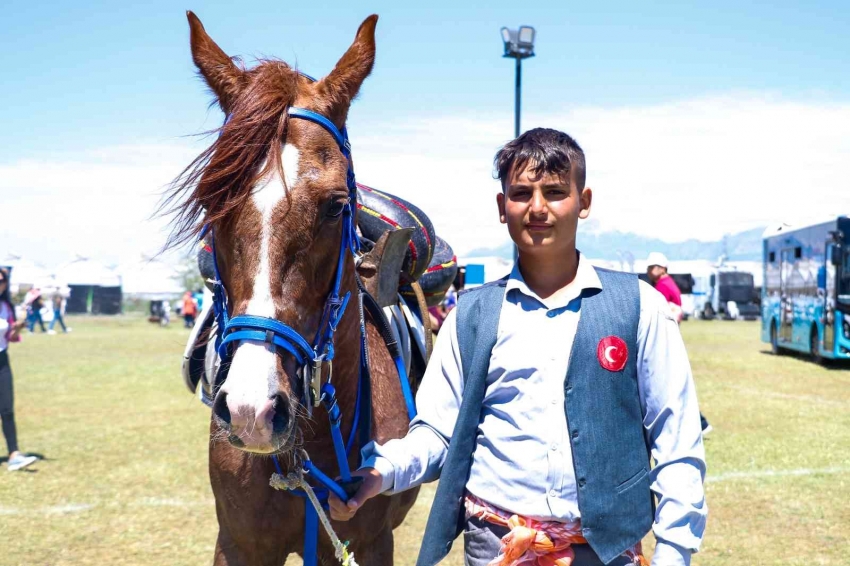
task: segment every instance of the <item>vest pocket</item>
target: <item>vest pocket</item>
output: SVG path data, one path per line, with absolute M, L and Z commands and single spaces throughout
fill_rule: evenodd
M 616 490 L 619 495 L 628 490 L 640 482 L 646 477 L 648 476 L 648 470 L 644 467 L 630 478 L 618 485 Z

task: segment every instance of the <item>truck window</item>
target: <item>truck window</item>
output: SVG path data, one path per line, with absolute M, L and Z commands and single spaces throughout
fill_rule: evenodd
M 844 252 L 843 265 L 839 267 L 841 269 L 839 277 L 838 292 L 838 297 L 839 301 L 846 304 L 850 304 L 850 248 Z

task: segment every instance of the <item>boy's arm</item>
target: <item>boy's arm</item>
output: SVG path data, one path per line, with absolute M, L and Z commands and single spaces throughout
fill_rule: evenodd
M 448 446 L 461 403 L 463 382 L 460 354 L 457 340 L 456 313 L 453 309 L 446 318 L 439 334 L 425 374 L 416 396 L 417 416 L 411 424 L 408 434 L 402 439 L 391 440 L 383 445 L 373 442 L 366 445 L 361 452 L 363 460 L 363 468 L 375 468 L 382 476 L 382 492 L 396 493 L 438 478 L 447 453 Z
M 649 285 L 640 281 L 641 313 L 638 334 L 638 381 L 646 436 L 656 465 L 650 473 L 652 490 L 658 499 L 653 529 L 657 542 L 652 566 L 689 565 L 691 553 L 698 551 L 705 528 L 707 513 L 703 484 L 706 466 L 696 391 L 686 351 L 677 322 L 672 317 L 666 300 Z

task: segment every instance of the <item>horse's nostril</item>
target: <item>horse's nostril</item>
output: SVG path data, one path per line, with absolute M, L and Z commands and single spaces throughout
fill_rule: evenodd
M 227 393 L 224 391 L 219 391 L 215 398 L 213 406 L 213 412 L 216 417 L 225 428 L 229 429 L 231 422 L 231 414 L 227 404 Z
M 273 398 L 274 404 L 274 414 L 272 420 L 272 427 L 273 433 L 284 433 L 289 423 L 289 403 L 284 397 L 278 394 Z

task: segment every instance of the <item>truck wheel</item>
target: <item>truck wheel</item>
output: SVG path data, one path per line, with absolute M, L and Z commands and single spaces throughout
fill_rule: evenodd
M 780 348 L 778 344 L 778 338 L 776 324 L 772 322 L 771 326 L 770 339 L 771 347 L 771 351 L 773 355 L 781 355 L 782 353 Z
M 817 327 L 813 326 L 811 331 L 810 338 L 810 354 L 812 361 L 819 365 L 824 365 L 824 359 L 820 352 L 819 344 Z

